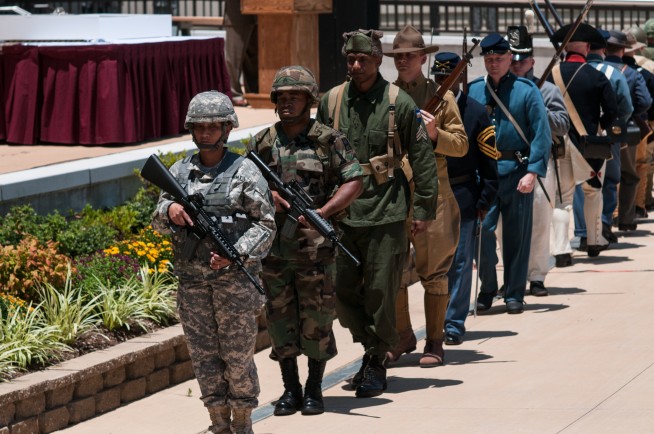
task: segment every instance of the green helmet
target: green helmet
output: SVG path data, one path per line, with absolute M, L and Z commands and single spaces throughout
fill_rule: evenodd
M 645 31 L 646 35 L 654 34 L 654 18 L 647 20 L 643 26 L 643 30 Z
M 270 97 L 271 101 L 276 104 L 278 92 L 294 90 L 298 91 L 302 91 L 309 94 L 312 104 L 318 101 L 318 86 L 312 72 L 308 69 L 302 66 L 287 66 L 278 70 L 273 81 Z
M 193 97 L 189 104 L 184 126 L 187 129 L 192 129 L 193 123 L 216 122 L 230 122 L 235 129 L 239 126 L 238 119 L 231 101 L 229 97 L 217 91 L 213 90 L 200 93 Z
M 637 42 L 644 43 L 646 43 L 647 36 L 645 30 L 641 27 L 635 25 L 624 31 L 624 33 L 629 33 L 633 35 Z

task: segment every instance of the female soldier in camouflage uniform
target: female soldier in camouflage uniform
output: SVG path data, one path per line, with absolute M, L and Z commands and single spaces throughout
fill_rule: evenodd
M 276 206 L 276 220 L 279 229 L 269 256 L 263 261 L 264 282 L 268 299 L 266 306 L 268 327 L 273 345 L 273 358 L 279 360 L 285 389 L 275 407 L 274 414 L 278 416 L 294 414 L 300 407 L 304 415 L 321 414 L 324 410 L 321 389 L 322 378 L 327 360 L 336 355 L 336 346 L 332 330 L 332 323 L 335 317 L 335 299 L 332 279 L 335 251 L 333 245 L 313 228 L 298 225 L 292 238 L 286 238 L 281 234 L 289 204 L 274 190 L 273 195 Z M 260 155 L 262 160 L 273 168 L 284 182 L 296 181 L 313 200 L 319 214 L 326 219 L 344 209 L 357 197 L 362 188 L 362 170 L 349 143 L 343 134 L 310 118 L 310 108 L 318 99 L 318 87 L 311 72 L 302 66 L 289 66 L 278 70 L 272 86 L 271 97 L 281 121 L 258 133 L 249 146 Z M 303 396 L 298 374 L 297 357 L 304 353 L 308 358 L 309 373 Z
M 240 270 L 230 267 L 230 262 L 215 253 L 209 237 L 199 241 L 194 248 L 187 249 L 194 242 L 182 228 L 191 224 L 191 219 L 180 204 L 173 201 L 170 195 L 163 191 L 153 218 L 153 226 L 162 232 L 173 233 L 174 258 L 174 272 L 179 277 L 178 310 L 196 375 L 202 392 L 202 399 L 209 412 L 212 423 L 209 433 L 230 433 L 230 416 L 232 433 L 251 433 L 251 411 L 258 405 L 259 383 L 253 358 L 257 327 L 256 319 L 264 300 Z M 247 268 L 254 276 L 260 272 L 260 260 L 267 254 L 275 234 L 274 207 L 267 183 L 254 163 L 224 148 L 231 128 L 238 127 L 238 121 L 229 97 L 215 91 L 199 93 L 190 101 L 185 127 L 189 129 L 199 152 L 174 164 L 170 171 L 189 194 L 201 193 L 204 197 L 205 211 L 216 218 L 223 232 L 243 257 Z

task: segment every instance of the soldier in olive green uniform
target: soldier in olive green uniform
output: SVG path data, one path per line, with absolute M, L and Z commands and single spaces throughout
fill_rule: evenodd
M 349 215 L 339 224 L 344 233 L 342 241 L 346 248 L 362 261 L 361 267 L 355 267 L 349 259 L 341 256 L 337 257 L 336 289 L 338 318 L 342 325 L 350 330 L 355 342 L 361 342 L 365 350 L 361 369 L 352 381 L 357 397 L 377 396 L 386 389 L 386 369 L 384 365 L 386 354 L 399 342 L 395 326 L 395 300 L 400 283 L 408 239 L 405 224 L 408 215 L 410 194 L 408 181 L 401 168 L 401 158 L 406 152 L 412 168 L 415 188 L 413 196 L 413 220 L 411 230 L 414 235 L 426 229 L 428 221 L 434 219 L 438 188 L 436 166 L 431 144 L 421 117 L 416 115 L 416 105 L 406 93 L 382 78 L 378 71 L 382 61 L 381 41 L 382 33 L 374 30 L 361 30 L 344 34 L 345 43 L 341 52 L 346 56 L 350 81 L 332 89 L 320 102 L 317 119 L 344 132 L 355 150 L 364 172 L 364 192 L 349 206 Z M 389 135 L 389 126 L 395 133 Z
M 450 186 L 447 169 L 446 157 L 464 157 L 468 150 L 468 141 L 456 101 L 452 92 L 445 93 L 443 107 L 436 115 L 423 111 L 422 115 L 432 144 L 438 172 L 438 197 L 436 219 L 430 222 L 425 235 L 410 238 L 415 250 L 415 267 L 424 289 L 424 304 L 426 324 L 426 342 L 424 351 L 419 363 L 421 367 L 431 367 L 441 365 L 444 359 L 443 343 L 445 318 L 449 299 L 447 274 L 454 258 L 459 239 L 460 225 L 460 216 L 458 204 Z M 438 51 L 438 46 L 425 46 L 422 35 L 413 27 L 408 25 L 395 36 L 392 50 L 384 54 L 393 57 L 399 79 L 394 83 L 408 93 L 419 107 L 423 108 L 437 92 L 439 85 L 423 75 L 422 66 L 427 60 L 426 53 Z M 408 307 L 408 289 L 410 273 L 405 270 L 396 303 L 397 328 L 400 338 L 398 345 L 387 354 L 390 361 L 397 361 L 402 354 L 416 350 L 416 340 L 411 324 Z
M 264 261 L 264 283 L 268 298 L 266 309 L 274 359 L 279 360 L 285 389 L 275 407 L 274 414 L 279 416 L 294 414 L 299 408 L 306 415 L 323 413 L 324 408 L 321 391 L 322 378 L 327 361 L 337 354 L 332 325 L 335 315 L 335 298 L 332 280 L 334 269 L 335 246 L 311 227 L 298 224 L 291 239 L 285 237 L 282 228 L 288 223 L 286 211 L 290 205 L 273 190 L 277 210 L 275 218 L 279 229 L 269 256 Z M 313 75 L 308 69 L 300 66 L 288 66 L 277 71 L 272 87 L 271 98 L 281 121 L 255 135 L 249 147 L 286 182 L 296 181 L 312 199 L 319 214 L 326 219 L 346 208 L 362 190 L 362 170 L 345 135 L 310 118 L 310 108 L 318 99 L 318 88 Z M 303 396 L 298 374 L 297 356 L 304 354 L 308 357 L 309 373 Z
M 195 372 L 202 394 L 201 398 L 209 412 L 212 424 L 208 432 L 252 434 L 251 411 L 258 405 L 259 383 L 253 356 L 257 332 L 257 318 L 264 300 L 239 268 L 229 266 L 231 262 L 215 253 L 216 247 L 208 236 L 198 242 L 183 229 L 193 222 L 182 206 L 168 193 L 162 192 L 151 225 L 163 233 L 172 233 L 174 252 L 174 271 L 179 279 L 177 306 Z M 204 210 L 216 220 L 224 234 L 244 259 L 244 264 L 252 275 L 257 275 L 261 268 L 260 260 L 267 254 L 275 235 L 274 207 L 267 183 L 254 163 L 226 149 L 224 145 L 232 128 L 238 126 L 238 121 L 229 97 L 216 91 L 199 93 L 190 101 L 185 127 L 189 129 L 200 152 L 175 163 L 169 171 L 189 194 L 202 194 L 204 198 Z

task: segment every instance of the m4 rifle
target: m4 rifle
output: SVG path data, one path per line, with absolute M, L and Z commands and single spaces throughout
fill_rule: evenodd
M 158 157 L 153 154 L 147 160 L 141 171 L 141 176 L 172 196 L 176 202 L 182 205 L 185 211 L 193 221 L 193 226 L 186 226 L 189 235 L 196 244 L 207 236 L 209 236 L 217 248 L 219 255 L 227 259 L 238 267 L 261 294 L 265 294 L 264 290 L 257 279 L 249 273 L 240 255 L 234 246 L 226 237 L 218 225 L 215 218 L 207 213 L 203 208 L 204 197 L 199 193 L 189 195 L 172 175 Z
M 272 183 L 273 189 L 279 193 L 282 198 L 288 202 L 291 206 L 287 213 L 287 217 L 285 225 L 283 226 L 281 234 L 288 238 L 294 238 L 299 216 L 303 216 L 305 220 L 323 236 L 336 246 L 351 259 L 357 267 L 362 263 L 348 250 L 344 246 L 339 239 L 333 226 L 316 211 L 312 200 L 297 182 L 284 183 L 274 171 L 265 163 L 261 159 L 255 151 L 252 150 L 248 152 L 248 157 L 252 160 L 262 173 L 267 180 Z

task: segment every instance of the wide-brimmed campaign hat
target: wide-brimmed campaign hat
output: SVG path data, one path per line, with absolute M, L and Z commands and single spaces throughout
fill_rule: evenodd
M 610 30 L 609 33 L 610 36 L 607 40 L 607 45 L 615 46 L 623 48 L 628 48 L 632 47 L 628 40 L 626 34 L 620 31 L 614 30 Z
M 597 45 L 602 47 L 606 47 L 606 41 L 600 32 L 594 27 L 585 23 L 581 23 L 572 36 L 569 42 L 586 42 Z M 562 43 L 568 33 L 572 27 L 572 24 L 567 24 L 556 31 L 550 39 L 554 42 Z
M 634 31 L 633 28 L 631 29 L 627 29 L 622 33 L 625 33 L 628 42 L 630 46 L 631 47 L 626 49 L 626 52 L 632 52 L 638 50 L 647 46 L 646 44 L 641 42 L 637 40 L 637 38 L 632 32 Z
M 423 37 L 421 33 L 411 25 L 407 25 L 399 32 L 397 34 L 394 39 L 392 50 L 384 51 L 384 55 L 392 57 L 396 54 L 420 51 L 424 51 L 426 54 L 438 51 L 439 47 L 435 45 L 425 45 Z

